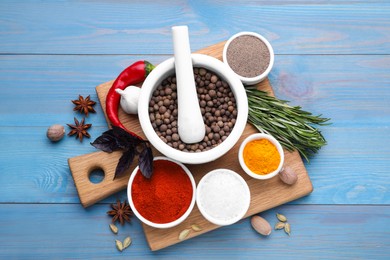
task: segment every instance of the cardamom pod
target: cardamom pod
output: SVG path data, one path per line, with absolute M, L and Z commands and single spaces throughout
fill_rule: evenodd
M 191 226 L 192 230 L 195 230 L 193 231 L 198 232 L 202 230 L 203 229 L 199 228 L 201 227 L 195 224 L 194 224 L 192 225 Z
M 190 232 L 190 229 L 184 229 L 184 230 L 180 232 L 179 236 L 179 240 L 183 240 L 186 239 Z
M 277 213 L 276 216 L 277 217 L 279 221 L 284 222 L 288 221 L 287 220 L 287 219 L 284 215 Z
M 121 241 L 117 240 L 115 240 L 115 243 L 118 250 L 122 252 L 124 248 L 123 249 L 123 245 Z
M 284 228 L 285 227 L 285 223 L 283 222 L 279 222 L 277 223 L 276 223 L 274 228 L 276 229 L 274 230 L 279 230 Z
M 117 226 L 111 223 L 109 226 L 111 230 L 114 234 L 117 234 L 118 233 L 118 229 Z
M 291 228 L 289 223 L 285 223 L 284 230 L 290 237 Z
M 131 238 L 129 236 L 125 238 L 123 242 L 123 249 L 124 249 L 130 246 L 132 242 Z

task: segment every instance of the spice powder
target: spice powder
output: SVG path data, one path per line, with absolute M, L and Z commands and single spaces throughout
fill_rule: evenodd
M 227 49 L 226 58 L 228 64 L 234 72 L 243 77 L 252 78 L 260 75 L 265 72 L 268 67 L 270 63 L 270 53 L 266 45 L 263 41 L 256 37 L 251 35 L 241 35 L 231 41 Z
M 182 167 L 176 163 L 166 160 L 155 160 L 153 163 L 153 176 L 149 179 L 144 177 L 138 169 L 138 171 L 133 181 L 132 188 L 132 197 L 134 205 L 138 212 L 146 219 L 152 222 L 161 224 L 165 223 L 169 223 L 178 219 L 186 212 L 190 205 L 192 200 L 193 192 L 192 184 L 190 179 Z
M 280 163 L 281 157 L 276 147 L 273 143 L 266 139 L 258 139 L 260 140 L 255 140 L 248 142 L 244 148 L 243 153 L 244 162 L 249 169 L 253 172 L 260 175 L 265 175 L 270 173 L 278 169 Z
M 197 198 L 197 202 L 207 213 L 211 217 L 219 221 L 228 222 L 246 212 L 249 202 L 250 196 L 249 192 L 246 192 L 246 187 L 240 180 L 237 174 L 232 174 L 231 171 L 223 169 L 218 169 L 206 175 L 202 180 L 202 184 L 198 186 L 198 193 L 200 194 Z M 245 205 L 247 201 L 248 205 Z

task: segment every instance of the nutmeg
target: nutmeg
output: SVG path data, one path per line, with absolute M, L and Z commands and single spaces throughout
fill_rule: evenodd
M 298 179 L 298 177 L 296 173 L 289 167 L 285 167 L 280 173 L 279 171 L 279 176 L 282 181 L 287 184 L 290 185 L 295 184 Z
M 268 221 L 261 217 L 256 215 L 251 218 L 251 224 L 254 229 L 259 233 L 262 235 L 267 236 L 271 234 L 272 230 L 271 226 Z
M 46 134 L 49 140 L 53 142 L 56 142 L 62 139 L 65 133 L 65 131 L 64 126 L 57 124 L 56 124 L 49 127 Z

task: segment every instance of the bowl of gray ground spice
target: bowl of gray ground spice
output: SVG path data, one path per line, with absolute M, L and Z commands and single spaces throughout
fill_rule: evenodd
M 221 61 L 210 56 L 199 54 L 191 54 L 199 102 L 207 134 L 201 142 L 193 144 L 186 144 L 181 141 L 177 131 L 177 117 L 178 111 L 176 105 L 175 68 L 174 57 L 159 64 L 148 76 L 142 86 L 138 104 L 138 116 L 142 130 L 149 141 L 157 150 L 166 156 L 183 163 L 192 164 L 199 164 L 209 162 L 217 159 L 228 152 L 237 142 L 241 136 L 246 126 L 248 114 L 248 107 L 247 96 L 243 84 L 235 74 Z
M 274 61 L 274 52 L 270 42 L 262 36 L 253 32 L 241 32 L 232 36 L 226 43 L 223 50 L 223 60 L 235 74 L 239 77 L 243 84 L 252 85 L 260 82 L 266 78 L 273 67 Z

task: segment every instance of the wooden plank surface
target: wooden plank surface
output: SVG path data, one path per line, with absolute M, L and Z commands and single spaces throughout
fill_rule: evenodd
M 103 259 L 124 258 L 191 259 L 195 258 L 244 259 L 387 259 L 390 254 L 388 221 L 389 217 L 390 105 L 390 59 L 390 4 L 387 0 L 365 1 L 358 0 L 334 1 L 273 1 L 259 0 L 237 1 L 110 1 L 19 1 L 5 0 L 0 2 L 0 123 L 0 244 L 0 259 Z M 120 192 L 85 210 L 81 207 L 67 163 L 67 158 L 96 151 L 86 139 L 82 144 L 68 136 L 56 144 L 51 144 L 45 137 L 46 128 L 53 123 L 71 123 L 76 114 L 70 101 L 79 94 L 90 95 L 97 101 L 94 87 L 113 78 L 134 60 L 147 59 L 156 65 L 172 55 L 170 26 L 187 23 L 193 33 L 192 48 L 198 49 L 225 39 L 236 32 L 250 30 L 263 34 L 272 42 L 276 53 L 275 66 L 269 77 L 276 95 L 317 114 L 332 118 L 332 125 L 320 127 L 329 143 L 306 165 L 315 189 L 311 195 L 262 214 L 273 224 L 275 211 L 285 213 L 292 221 L 293 234 L 290 238 L 277 231 L 267 238 L 259 237 L 251 228 L 248 218 L 232 226 L 222 228 L 157 252 L 150 252 L 139 221 L 124 227 L 118 237 L 113 236 L 108 229 L 109 218 L 105 216 L 109 203 L 126 198 L 126 193 Z M 86 120 L 94 125 L 91 129 L 92 140 L 108 128 L 100 108 L 97 104 L 98 113 L 90 115 Z M 123 239 L 126 234 L 133 237 L 132 247 L 121 253 L 115 250 L 113 238 Z
M 320 127 L 328 143 L 309 163 L 305 163 L 316 191 L 309 196 L 293 203 L 316 204 L 357 204 L 361 203 L 390 204 L 390 197 L 387 188 L 390 184 L 387 159 L 390 158 L 390 137 L 387 133 L 390 122 L 390 108 L 387 103 L 390 99 L 388 66 L 390 57 L 377 55 L 327 56 L 318 55 L 300 56 L 277 56 L 278 62 L 270 76 L 276 96 L 288 100 L 316 114 L 320 113 L 332 118 L 332 125 Z M 108 128 L 99 103 L 95 107 L 97 114 L 90 114 L 86 120 L 93 124 L 90 133 L 92 137 L 80 143 L 72 137 L 66 137 L 59 143 L 53 145 L 46 138 L 44 134 L 48 126 L 54 123 L 72 123 L 74 115 L 79 119 L 83 117 L 72 111 L 73 105 L 69 100 L 77 98 L 78 94 L 89 95 L 98 102 L 95 87 L 103 81 L 108 81 L 134 60 L 145 58 L 157 64 L 169 56 L 52 56 L 6 55 L 0 57 L 0 78 L 3 83 L 0 87 L 3 99 L 0 103 L 0 139 L 4 145 L 0 151 L 0 166 L 2 170 L 0 177 L 3 181 L 0 199 L 1 203 L 12 202 L 24 203 L 41 202 L 75 203 L 79 201 L 67 164 L 67 158 L 97 151 L 89 143 Z M 17 158 L 25 163 L 12 163 Z M 127 194 L 121 193 L 120 197 L 124 199 Z M 369 79 L 364 75 L 372 75 Z
M 275 213 L 284 213 L 291 224 L 291 237 L 287 236 L 283 231 L 273 231 L 269 237 L 262 237 L 251 228 L 249 219 L 243 220 L 234 225 L 225 227 L 165 249 L 154 252 L 150 251 L 144 236 L 142 226 L 138 220 L 134 219 L 132 225 L 119 226 L 119 235 L 114 235 L 109 229 L 110 218 L 104 213 L 109 209 L 109 205 L 97 205 L 86 210 L 82 209 L 79 204 L 6 204 L 0 206 L 0 215 L 2 220 L 7 216 L 6 223 L 2 221 L 0 225 L 0 244 L 0 259 L 129 259 L 216 259 L 255 259 L 259 258 L 270 259 L 380 259 L 388 259 L 390 251 L 390 227 L 388 223 L 390 216 L 390 206 L 347 205 L 343 206 L 325 205 L 286 205 L 260 214 L 273 225 L 277 222 Z M 133 241 L 131 247 L 119 253 L 115 247 L 115 239 L 123 240 L 127 236 L 131 236 Z
M 310 179 L 298 152 L 291 152 L 285 151 L 285 167 L 291 168 L 298 176 L 298 182 L 291 186 L 283 184 L 279 178 L 273 178 L 269 180 L 261 181 L 251 178 L 242 170 L 237 159 L 239 146 L 246 137 L 258 131 L 248 123 L 241 137 L 235 146 L 226 154 L 220 158 L 212 162 L 198 165 L 187 165 L 194 177 L 196 184 L 209 171 L 219 168 L 227 168 L 240 174 L 247 181 L 251 194 L 251 201 L 249 209 L 245 216 L 246 217 L 283 204 L 302 197 L 312 192 L 313 188 Z M 82 204 L 87 207 L 127 187 L 129 177 L 137 162 L 133 163 L 125 176 L 118 179 L 113 180 L 116 165 L 122 153 L 113 153 L 109 154 L 102 152 L 96 152 L 90 154 L 73 157 L 68 160 L 74 181 Z M 206 220 L 200 213 L 196 206 L 187 219 L 181 224 L 175 227 L 168 229 L 157 229 L 144 225 L 145 234 L 149 245 L 152 250 L 158 250 L 177 243 L 181 242 L 178 238 L 179 232 L 194 223 L 202 227 L 202 231 L 192 233 L 187 239 L 206 233 L 219 227 Z M 137 116 L 130 116 L 126 114 L 120 108 L 119 117 L 121 121 L 126 127 L 142 137 L 145 138 L 139 123 Z M 224 42 L 207 47 L 197 52 L 198 53 L 209 55 L 222 60 L 222 53 Z M 111 86 L 113 81 L 98 85 L 96 89 L 103 110 L 105 113 L 105 101 L 107 93 Z M 104 171 L 105 177 L 98 185 L 89 181 L 89 173 L 95 169 L 100 169 Z M 268 79 L 258 84 L 258 88 L 273 95 L 273 91 Z M 159 154 L 154 151 L 154 155 Z
M 192 37 L 191 45 L 194 51 L 224 40 L 229 36 L 243 30 L 259 32 L 271 41 L 277 54 L 386 54 L 390 47 L 389 38 L 390 19 L 388 15 L 390 8 L 390 3 L 385 0 L 371 2 L 350 0 L 344 1 L 249 1 L 212 1 L 208 0 L 192 1 L 185 0 L 163 1 L 147 1 L 139 0 L 129 3 L 125 1 L 78 1 L 71 3 L 64 1 L 47 1 L 37 4 L 33 1 L 22 1 L 2 0 L 0 4 L 3 19 L 2 34 L 0 34 L 0 48 L 2 53 L 71 54 L 172 54 L 172 46 L 170 29 L 173 24 L 189 24 Z
M 366 126 L 322 127 L 329 143 L 308 163 L 304 163 L 316 190 L 308 196 L 293 202 L 293 204 L 368 204 L 385 205 L 390 204 L 389 187 L 390 183 L 388 161 L 390 157 L 390 137 L 388 133 L 388 127 L 378 125 L 374 127 Z M 46 126 L 40 127 L 0 127 L 0 139 L 3 145 L 0 151 L 0 181 L 2 185 L 0 192 L 0 203 L 79 203 L 78 195 L 66 159 L 83 154 L 91 153 L 97 150 L 89 144 L 88 138 L 82 143 L 70 137 L 65 137 L 60 143 L 54 144 L 50 143 L 45 137 Z M 124 200 L 127 196 L 125 192 L 121 192 L 103 201 L 104 203 L 113 202 L 118 198 Z M 108 126 L 98 127 L 92 126 L 91 136 L 96 137 L 106 130 Z
M 275 66 L 268 77 L 277 97 L 288 100 L 292 103 L 316 114 L 323 114 L 333 119 L 331 127 L 364 127 L 368 122 L 382 127 L 390 124 L 390 108 L 387 103 L 390 99 L 389 82 L 390 55 L 276 55 L 275 60 Z M 0 55 L 0 63 L 1 93 L 4 98 L 0 101 L 0 126 L 35 126 L 42 127 L 53 122 L 70 123 L 74 116 L 82 116 L 72 111 L 74 105 L 69 101 L 77 98 L 78 94 L 91 96 L 94 100 L 98 102 L 95 87 L 114 78 L 127 66 L 137 60 L 145 59 L 155 64 L 160 63 L 172 55 Z M 87 118 L 94 126 L 107 127 L 106 119 L 101 116 L 102 111 L 98 103 L 95 107 L 98 113 L 92 114 Z M 31 121 L 23 117 L 26 111 L 31 115 Z

